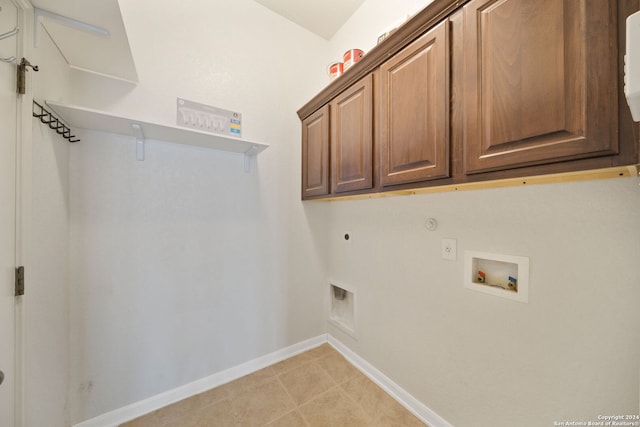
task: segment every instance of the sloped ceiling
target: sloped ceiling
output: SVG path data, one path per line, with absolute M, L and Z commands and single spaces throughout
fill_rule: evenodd
M 38 38 L 49 36 L 69 65 L 74 68 L 118 79 L 137 83 L 138 79 L 119 5 L 117 0 L 30 0 L 38 16 L 36 33 Z M 308 30 L 328 40 L 333 36 L 360 6 L 365 0 L 253 0 L 265 7 Z M 58 17 L 63 17 L 78 21 L 106 30 L 103 34 L 84 30 Z
M 365 0 L 253 0 L 267 8 L 314 33 L 328 40 L 334 35 L 360 6 Z

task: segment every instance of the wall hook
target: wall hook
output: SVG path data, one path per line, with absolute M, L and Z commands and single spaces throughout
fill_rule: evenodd
M 37 118 L 44 124 L 48 125 L 50 129 L 54 130 L 60 135 L 71 143 L 79 142 L 81 140 L 71 133 L 70 128 L 63 122 L 40 104 L 34 100 L 33 103 L 32 116 Z

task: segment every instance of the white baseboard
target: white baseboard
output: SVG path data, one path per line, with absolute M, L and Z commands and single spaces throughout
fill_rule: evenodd
M 422 421 L 431 427 L 453 427 L 450 423 L 419 401 L 406 391 L 382 373 L 331 335 L 328 335 L 328 343 L 344 356 L 351 363 L 404 407 Z
M 206 391 L 244 376 L 318 346 L 327 342 L 327 335 L 323 334 L 255 359 L 234 367 L 146 399 L 101 415 L 74 425 L 74 427 L 113 427 L 144 415 L 171 404 Z
M 247 375 L 283 360 L 309 350 L 327 342 L 339 352 L 358 369 L 414 415 L 431 427 L 454 427 L 433 411 L 427 407 L 374 367 L 335 338 L 329 334 L 323 334 L 231 368 L 163 393 L 101 415 L 74 425 L 73 427 L 113 427 L 144 415 L 171 404 L 198 394 Z

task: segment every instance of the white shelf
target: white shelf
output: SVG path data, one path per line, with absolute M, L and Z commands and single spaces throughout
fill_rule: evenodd
M 73 128 L 88 129 L 136 137 L 139 146 L 146 139 L 152 139 L 208 148 L 230 152 L 245 154 L 245 169 L 248 169 L 249 157 L 254 156 L 266 149 L 268 145 L 254 142 L 243 139 L 208 133 L 192 129 L 154 123 L 125 117 L 87 108 L 49 101 L 45 103 L 68 125 Z

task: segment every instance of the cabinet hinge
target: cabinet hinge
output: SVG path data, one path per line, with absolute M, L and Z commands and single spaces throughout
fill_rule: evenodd
M 24 295 L 25 289 L 25 284 L 24 267 L 20 266 L 15 269 L 15 296 L 20 296 Z

